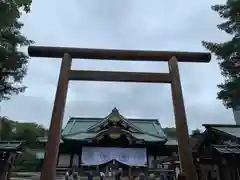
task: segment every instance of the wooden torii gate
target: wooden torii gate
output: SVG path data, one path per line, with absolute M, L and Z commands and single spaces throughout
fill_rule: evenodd
M 178 66 L 178 62 L 209 62 L 211 59 L 211 54 L 207 53 L 193 52 L 180 52 L 158 51 L 144 51 L 126 50 L 104 49 L 71 48 L 63 47 L 55 47 L 29 46 L 28 50 L 29 56 L 35 57 L 62 58 L 61 66 L 51 120 L 47 144 L 46 145 L 46 152 L 41 174 L 41 180 L 55 180 L 56 174 L 56 166 L 59 148 L 62 124 L 68 88 L 68 84 L 69 80 L 88 81 L 104 81 L 127 82 L 152 83 L 170 83 L 171 85 L 172 96 L 174 111 L 176 128 L 178 141 L 179 157 L 181 164 L 181 170 L 185 173 L 187 180 L 197 180 L 196 173 L 193 161 L 191 149 L 189 143 L 189 138 L 187 122 L 181 85 Z M 85 59 L 111 60 L 134 61 L 163 61 L 168 62 L 169 73 L 123 72 L 115 71 L 97 71 L 75 70 L 71 70 L 72 58 Z

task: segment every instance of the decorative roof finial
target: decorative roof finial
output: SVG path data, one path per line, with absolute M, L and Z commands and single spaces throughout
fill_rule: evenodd
M 115 106 L 112 111 L 112 113 L 118 113 L 118 110 Z

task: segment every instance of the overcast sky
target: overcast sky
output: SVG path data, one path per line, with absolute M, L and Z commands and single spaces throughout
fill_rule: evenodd
M 226 1 L 220 0 L 187 0 L 183 1 L 177 0 L 93 0 L 33 0 L 31 13 L 21 18 L 24 23 L 23 33 L 30 39 L 34 40 L 36 45 L 49 45 L 94 48 L 114 48 L 129 49 L 191 51 L 205 51 L 201 44 L 202 39 L 219 42 L 226 40 L 228 36 L 215 27 L 221 20 L 216 13 L 210 9 L 211 5 Z M 84 82 L 70 82 L 64 121 L 64 126 L 70 116 L 105 117 L 115 106 L 126 117 L 158 118 L 163 127 L 174 127 L 174 120 L 170 88 L 168 85 L 154 84 L 116 83 Z M 189 128 L 198 128 L 205 123 L 234 123 L 232 111 L 225 109 L 220 101 L 216 99 L 217 87 L 223 80 L 216 60 L 214 56 L 210 64 L 198 64 L 180 63 L 180 70 Z M 1 115 L 7 116 L 14 120 L 40 123 L 47 127 L 49 126 L 60 66 L 60 59 L 49 59 L 31 58 L 27 75 L 24 82 L 28 88 L 25 93 L 14 97 L 2 104 Z M 79 60 L 74 60 L 72 69 L 116 70 L 129 71 L 164 72 L 168 71 L 166 63 L 101 61 Z

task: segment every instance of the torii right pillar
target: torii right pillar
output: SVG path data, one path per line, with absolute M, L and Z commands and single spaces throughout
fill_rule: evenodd
M 175 120 L 175 123 L 178 140 L 178 152 L 180 161 L 181 171 L 183 171 L 187 179 L 188 180 L 195 180 L 196 178 L 196 172 L 195 167 L 193 162 L 192 151 L 189 141 L 189 136 L 187 122 L 186 114 L 185 110 L 183 97 L 180 78 L 178 64 L 177 59 L 176 57 L 172 57 L 168 62 L 169 67 L 169 71 L 171 78 L 171 88 L 173 104 Z

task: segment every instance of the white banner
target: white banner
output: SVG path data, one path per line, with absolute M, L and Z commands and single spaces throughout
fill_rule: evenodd
M 147 162 L 147 158 L 146 149 L 144 148 L 119 148 L 109 147 L 111 148 L 105 147 L 83 147 L 82 150 L 82 155 L 81 157 L 82 165 L 97 165 L 104 164 L 114 159 L 119 162 L 130 166 L 146 166 Z

